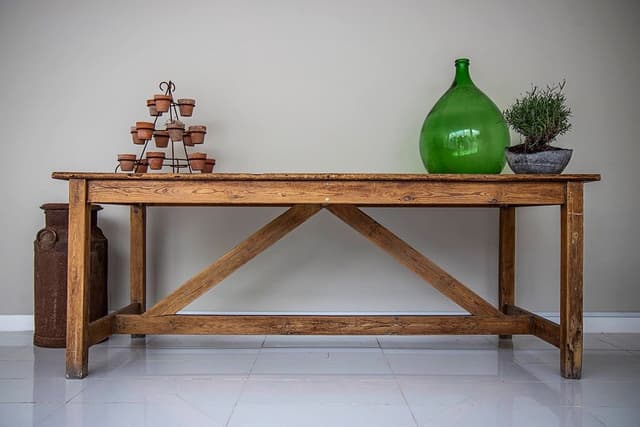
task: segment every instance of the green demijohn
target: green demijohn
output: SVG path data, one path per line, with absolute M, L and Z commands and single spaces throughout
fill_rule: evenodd
M 436 103 L 425 119 L 420 136 L 420 152 L 424 165 L 429 173 L 497 174 L 501 172 L 505 164 L 505 149 L 509 144 L 509 134 L 507 125 L 500 110 L 485 94 L 474 85 L 469 74 L 469 59 L 462 58 L 455 61 L 456 74 L 452 85 Z

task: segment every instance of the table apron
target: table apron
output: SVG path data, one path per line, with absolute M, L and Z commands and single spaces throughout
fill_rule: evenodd
M 252 205 L 289 206 L 297 204 L 351 204 L 361 206 L 432 206 L 445 205 L 450 206 L 559 205 L 565 202 L 565 183 L 559 182 L 441 182 L 343 181 L 163 181 L 88 180 L 88 199 L 89 203 L 191 205 Z

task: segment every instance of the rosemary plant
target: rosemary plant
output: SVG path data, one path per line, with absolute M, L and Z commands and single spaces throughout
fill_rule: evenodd
M 566 97 L 563 92 L 565 81 L 541 89 L 534 85 L 531 90 L 527 92 L 503 113 L 506 121 L 514 130 L 524 136 L 524 142 L 509 148 L 513 152 L 537 152 L 556 149 L 549 144 L 559 135 L 566 133 L 571 127 L 569 120 L 572 111 L 566 104 Z

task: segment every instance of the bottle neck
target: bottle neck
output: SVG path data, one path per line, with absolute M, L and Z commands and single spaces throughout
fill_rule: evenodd
M 456 86 L 469 85 L 473 85 L 470 75 L 469 70 L 469 61 L 456 61 L 455 68 L 456 66 L 456 71 L 454 83 Z

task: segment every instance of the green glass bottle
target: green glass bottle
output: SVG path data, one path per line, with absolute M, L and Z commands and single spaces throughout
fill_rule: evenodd
M 469 60 L 465 58 L 455 60 L 456 75 L 452 85 L 436 103 L 425 119 L 420 136 L 420 152 L 424 165 L 430 173 L 496 174 L 501 172 L 505 164 L 505 149 L 509 144 L 509 134 L 507 125 L 500 110 L 485 94 L 474 85 L 469 74 Z

